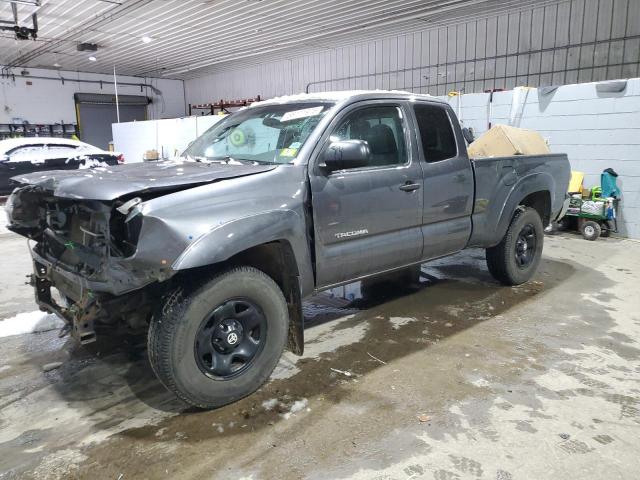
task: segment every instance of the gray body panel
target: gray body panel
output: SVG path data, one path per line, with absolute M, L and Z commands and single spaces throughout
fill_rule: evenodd
M 315 128 L 292 165 L 214 165 L 166 162 L 121 166 L 105 172 L 58 172 L 15 179 L 27 185 L 36 185 L 60 198 L 96 200 L 107 203 L 142 193 L 150 193 L 139 206 L 142 225 L 135 253 L 129 257 L 110 261 L 118 272 L 132 272 L 128 281 L 107 279 L 102 283 L 90 283 L 79 274 L 67 272 L 69 280 L 87 285 L 95 290 L 118 295 L 170 277 L 180 271 L 222 262 L 251 247 L 274 241 L 288 242 L 295 257 L 301 296 L 338 284 L 456 252 L 468 246 L 491 247 L 501 240 L 519 202 L 530 192 L 550 191 L 552 217 L 560 210 L 569 178 L 569 165 L 565 155 L 497 158 L 469 161 L 458 123 L 448 104 L 425 96 L 393 92 L 371 92 L 336 96 L 336 104 Z M 350 109 L 378 103 L 399 105 L 405 114 L 408 163 L 400 166 L 327 173 L 318 168 L 318 162 L 332 125 Z M 431 163 L 425 163 L 411 106 L 416 101 L 439 105 L 448 112 L 456 137 L 457 153 L 455 157 Z M 420 188 L 409 193 L 398 188 L 408 181 L 418 183 Z M 307 100 L 328 99 L 320 95 L 308 95 Z M 21 201 L 18 190 L 11 202 Z M 287 102 L 285 98 L 267 102 Z M 12 219 L 8 228 L 16 227 Z
M 271 165 L 234 165 L 191 162 L 177 160 L 126 164 L 109 167 L 99 167 L 91 169 L 69 171 L 63 170 L 56 170 L 45 172 L 39 172 L 13 177 L 13 180 L 24 184 L 37 185 L 53 192 L 54 196 L 61 198 L 103 200 L 113 200 L 132 193 L 142 193 L 181 188 L 185 186 L 202 184 L 224 179 L 243 176 L 270 170 L 275 167 Z
M 550 220 L 555 219 L 561 211 L 570 178 L 570 169 L 566 154 L 549 154 L 547 155 L 519 156 L 476 159 L 472 162 L 475 175 L 475 203 L 472 217 L 473 231 L 469 243 L 471 247 L 490 247 L 498 244 L 506 232 L 514 211 L 524 198 L 535 192 L 548 191 L 550 196 Z

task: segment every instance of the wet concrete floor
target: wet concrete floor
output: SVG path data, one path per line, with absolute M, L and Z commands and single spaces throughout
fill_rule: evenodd
M 106 478 L 119 480 L 148 478 L 267 479 L 544 479 L 548 478 L 639 479 L 640 460 L 640 243 L 611 238 L 588 242 L 569 234 L 546 239 L 544 259 L 533 282 L 519 287 L 503 288 L 491 279 L 484 264 L 484 251 L 472 250 L 424 265 L 421 284 L 403 287 L 354 285 L 312 298 L 305 305 L 307 349 L 302 358 L 286 353 L 268 384 L 244 400 L 211 412 L 189 409 L 164 390 L 153 376 L 146 359 L 145 336 L 119 335 L 82 348 L 54 331 L 0 338 L 0 479 Z M 24 242 L 11 235 L 0 236 L 2 251 L 24 249 L 25 262 L 16 256 L 0 280 L 1 316 L 35 309 L 28 287 L 18 284 L 30 268 Z M 43 364 L 61 361 L 62 367 L 43 373 Z

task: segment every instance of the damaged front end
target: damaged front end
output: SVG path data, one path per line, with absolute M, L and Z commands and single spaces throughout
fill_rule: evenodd
M 142 225 L 142 216 L 133 211 L 137 202 L 130 199 L 120 199 L 113 201 L 62 198 L 54 196 L 51 191 L 37 185 L 26 185 L 15 190 L 5 205 L 10 222 L 7 228 L 30 239 L 30 247 L 34 268 L 30 282 L 35 290 L 36 301 L 41 310 L 57 314 L 67 321 L 72 335 L 81 343 L 90 343 L 96 340 L 95 323 L 113 324 L 125 319 L 130 326 L 140 326 L 146 323 L 151 314 L 152 297 L 159 294 L 160 283 L 173 275 L 169 267 L 160 263 L 152 264 L 137 257 L 137 247 Z

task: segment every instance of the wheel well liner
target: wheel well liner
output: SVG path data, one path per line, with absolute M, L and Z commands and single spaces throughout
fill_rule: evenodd
M 519 202 L 519 205 L 530 207 L 536 210 L 540 216 L 544 227 L 546 227 L 549 223 L 551 215 L 551 193 L 547 190 L 531 193 Z

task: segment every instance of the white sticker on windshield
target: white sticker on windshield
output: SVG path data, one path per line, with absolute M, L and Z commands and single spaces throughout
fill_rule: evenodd
M 314 107 L 298 110 L 290 111 L 285 113 L 280 120 L 282 122 L 290 121 L 292 120 L 319 115 L 322 111 L 324 107 L 323 106 Z

